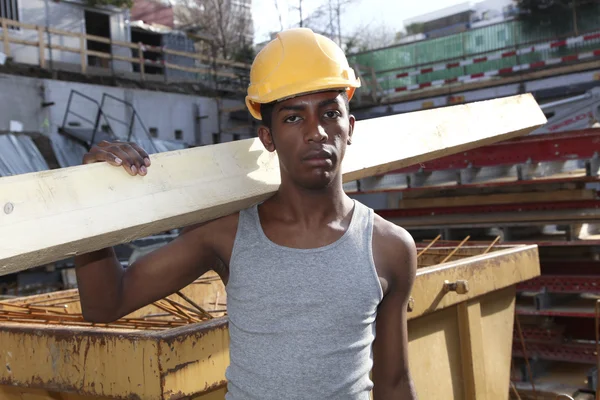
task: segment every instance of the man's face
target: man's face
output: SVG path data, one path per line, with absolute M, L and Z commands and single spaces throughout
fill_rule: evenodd
M 355 119 L 349 114 L 343 97 L 337 90 L 304 95 L 286 100 L 276 105 L 273 109 L 271 130 L 263 126 L 259 130 L 259 135 L 266 148 L 270 151 L 277 151 L 282 172 L 282 179 L 290 179 L 296 184 L 304 188 L 313 190 L 326 188 L 339 176 L 341 162 L 353 131 Z

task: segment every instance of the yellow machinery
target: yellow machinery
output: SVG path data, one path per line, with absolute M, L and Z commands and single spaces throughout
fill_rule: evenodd
M 219 278 L 211 272 L 179 292 L 109 325 L 91 324 L 83 321 L 76 290 L 72 290 L 3 301 L 0 306 L 0 399 L 21 400 L 64 400 L 121 399 L 168 400 L 182 399 L 223 400 L 226 386 L 225 373 L 229 358 L 225 289 Z M 409 343 L 410 367 L 420 399 L 493 400 L 508 399 L 516 284 L 540 274 L 537 245 L 502 246 L 495 245 L 451 246 L 432 242 L 419 248 L 419 267 L 409 309 Z

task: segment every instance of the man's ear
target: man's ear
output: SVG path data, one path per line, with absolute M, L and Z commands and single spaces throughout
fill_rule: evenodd
M 276 149 L 270 129 L 264 125 L 260 125 L 258 128 L 258 136 L 261 141 L 266 149 L 270 152 L 272 152 Z
M 354 129 L 355 122 L 355 118 L 353 115 L 349 115 L 349 131 L 347 143 L 349 145 L 353 142 L 351 141 Z

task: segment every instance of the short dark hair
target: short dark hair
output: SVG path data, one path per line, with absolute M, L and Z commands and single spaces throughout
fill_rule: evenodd
M 272 114 L 276 104 L 279 102 L 277 101 L 263 104 L 260 105 L 260 111 L 262 120 L 262 124 L 271 130 L 272 124 Z M 348 113 L 350 113 L 350 109 L 348 96 L 346 91 L 340 91 L 344 100 L 344 103 L 347 109 Z

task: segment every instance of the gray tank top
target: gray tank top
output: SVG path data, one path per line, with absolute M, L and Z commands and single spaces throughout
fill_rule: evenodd
M 227 400 L 318 400 L 323 399 L 368 400 L 373 385 L 370 376 L 377 309 L 383 295 L 375 267 L 372 254 L 373 210 L 356 201 L 349 228 L 338 241 L 324 247 L 309 249 L 297 249 L 280 246 L 268 239 L 261 227 L 256 205 L 240 212 L 237 232 L 230 262 L 227 294 L 230 343 L 230 364 L 226 372 L 228 383 Z

